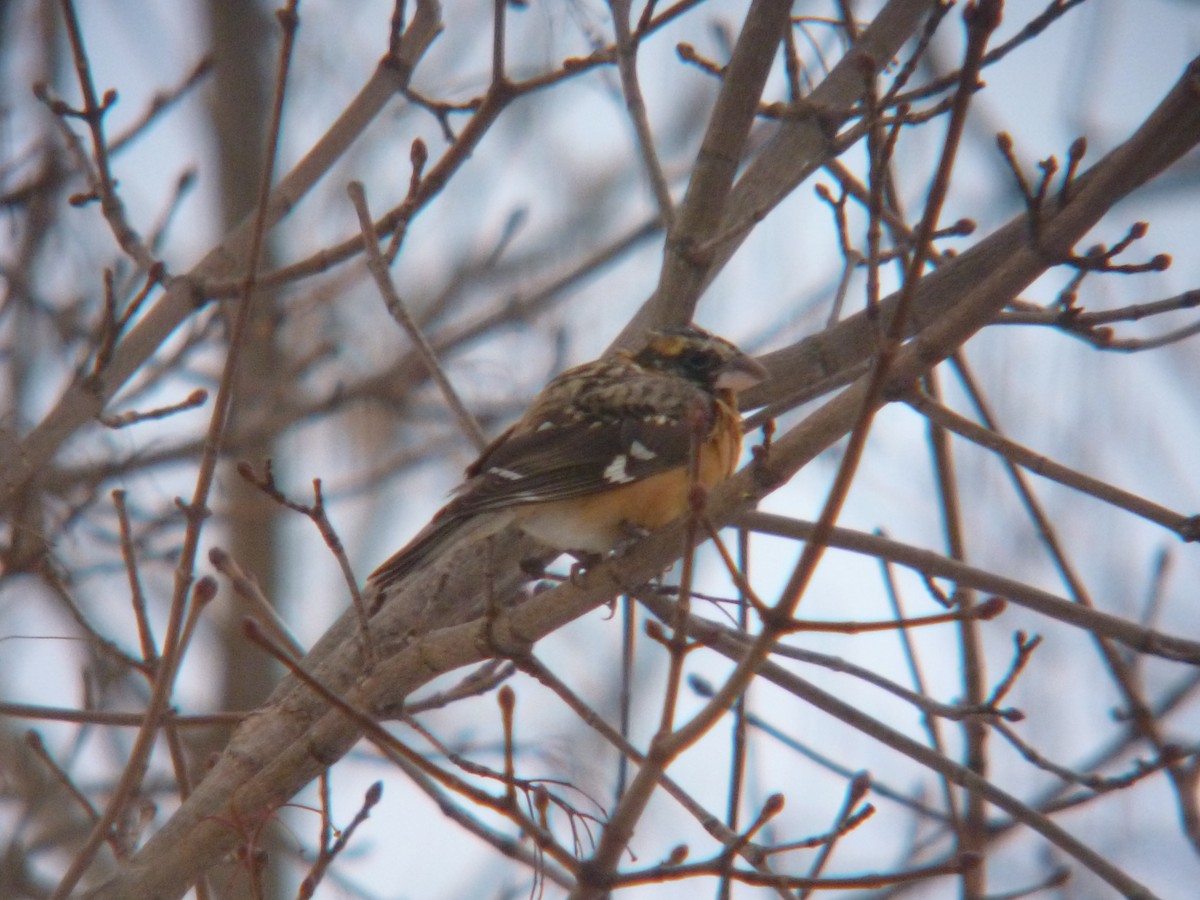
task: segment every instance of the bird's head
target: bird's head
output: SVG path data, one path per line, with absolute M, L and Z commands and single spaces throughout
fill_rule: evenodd
M 759 383 L 767 377 L 766 369 L 730 342 L 693 325 L 687 325 L 650 330 L 644 343 L 632 356 L 637 364 L 647 369 L 680 375 L 709 390 L 727 390 L 735 393 Z

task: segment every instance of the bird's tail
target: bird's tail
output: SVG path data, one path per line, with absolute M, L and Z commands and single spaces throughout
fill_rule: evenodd
M 436 517 L 406 545 L 381 564 L 367 579 L 367 591 L 382 592 L 407 576 L 425 562 L 457 532 L 463 519 L 449 510 L 445 510 Z
M 432 559 L 453 540 L 481 539 L 495 534 L 513 521 L 512 511 L 496 511 L 463 513 L 452 503 L 436 515 L 433 520 L 406 545 L 377 568 L 367 579 L 365 591 L 375 598 L 371 604 L 373 612 L 382 601 L 384 593 Z

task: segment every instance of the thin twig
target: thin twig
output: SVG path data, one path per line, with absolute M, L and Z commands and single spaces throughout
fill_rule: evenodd
M 890 560 L 921 573 L 992 593 L 1008 601 L 1097 635 L 1113 639 L 1136 651 L 1200 666 L 1200 642 L 1147 628 L 1117 616 L 1101 612 L 995 573 L 953 561 L 940 554 L 851 529 L 835 528 L 828 532 L 829 546 Z M 817 529 L 817 524 L 761 512 L 745 512 L 736 517 L 735 524 L 763 533 L 812 541 Z
M 149 672 L 153 672 L 159 659 L 159 655 L 149 618 L 145 594 L 141 584 L 126 501 L 126 494 L 124 490 L 117 489 L 112 492 L 112 498 L 117 512 L 122 554 L 130 587 L 130 595 L 138 631 L 142 656 Z
M 947 557 L 964 563 L 967 557 L 963 513 L 953 452 L 948 432 L 930 421 L 928 429 L 945 538 Z M 983 862 L 964 874 L 962 892 L 965 900 L 981 900 L 987 889 L 986 847 L 988 830 L 988 806 L 978 794 L 967 792 L 963 800 L 961 817 L 958 821 L 956 849 L 962 853 L 978 854 Z M 964 702 L 968 705 L 982 705 L 987 702 L 985 657 L 978 623 L 967 614 L 958 625 Z M 984 723 L 974 718 L 962 722 L 965 764 L 981 777 L 987 778 L 989 769 L 988 742 L 989 733 Z M 958 608 L 968 614 L 979 607 L 975 590 L 957 585 L 953 596 Z M 921 381 L 932 397 L 940 397 L 940 384 L 937 371 L 932 371 Z M 991 706 L 1002 696 L 1003 692 L 993 695 Z
M 109 159 L 109 147 L 104 134 L 104 117 L 117 100 L 116 92 L 111 90 L 106 92 L 102 103 L 98 101 L 89 63 L 73 0 L 61 0 L 61 7 L 83 100 L 83 108 L 75 113 L 87 124 L 92 140 L 93 157 L 96 167 L 96 181 L 93 189 L 101 207 L 102 212 L 121 248 L 143 270 L 149 270 L 158 263 L 128 220 L 124 206 L 116 192 Z
M 818 852 L 809 869 L 808 878 L 818 880 L 833 853 L 837 841 L 845 832 L 849 824 L 855 821 L 855 808 L 864 798 L 870 790 L 870 776 L 864 772 L 852 779 L 847 788 L 842 807 L 836 817 L 830 839 L 820 846 Z M 808 900 L 812 895 L 814 887 L 807 887 L 800 891 L 799 900 Z
M 453 387 L 433 348 L 413 319 L 391 280 L 384 257 L 378 247 L 378 238 L 371 218 L 362 184 L 358 182 L 351 182 L 347 189 L 358 215 L 368 266 L 389 312 L 395 320 L 406 332 L 428 368 L 431 377 L 437 385 L 463 432 L 479 451 L 487 447 L 487 440 L 481 429 Z
M 993 429 L 976 423 L 954 412 L 927 395 L 913 392 L 902 398 L 912 408 L 935 424 L 1000 455 L 1006 462 L 1084 493 L 1155 523 L 1173 532 L 1186 541 L 1200 540 L 1200 518 L 1179 513 L 1056 462 L 1015 442 Z
M 38 731 L 30 729 L 25 734 L 25 744 L 43 764 L 57 783 L 63 787 L 83 812 L 88 820 L 93 824 L 99 820 L 100 814 L 87 797 L 75 784 L 68 773 L 60 767 L 50 755 Z M 110 833 L 107 840 L 119 859 L 125 856 L 122 846 L 116 839 L 115 835 Z
M 758 730 L 781 743 L 786 748 L 813 762 L 827 771 L 835 774 L 849 782 L 853 780 L 859 773 L 841 762 L 813 749 L 769 722 L 762 716 L 752 712 L 746 715 L 747 725 Z M 940 823 L 948 822 L 946 814 L 884 783 L 872 782 L 872 790 L 877 796 L 884 797 L 913 812 L 925 820 Z M 691 676 L 688 683 L 701 697 L 711 698 L 715 692 L 713 685 L 698 676 Z M 726 637 L 732 634 L 728 628 L 719 632 Z M 707 641 L 703 633 L 705 628 L 698 628 L 702 635 L 699 639 Z M 705 621 L 704 625 L 714 625 L 714 634 L 716 625 Z
M 913 639 L 906 628 L 902 628 L 897 633 L 914 689 L 913 695 L 920 698 L 922 704 L 928 701 L 932 702 Z M 880 564 L 885 588 L 894 618 L 901 621 L 906 618 L 903 602 L 890 561 L 881 559 Z M 922 705 L 922 724 L 928 736 L 930 746 L 938 753 L 945 754 L 945 746 L 937 716 Z M 952 785 L 944 778 L 940 780 L 950 827 L 957 832 L 959 825 L 959 811 Z
M 291 500 L 278 487 L 275 481 L 272 461 L 268 458 L 264 465 L 264 473 L 260 476 L 249 463 L 241 462 L 236 469 L 241 477 L 283 506 L 306 516 L 316 525 L 326 545 L 337 561 L 356 613 L 363 650 L 367 660 L 373 662 L 376 653 L 369 623 L 369 612 L 343 544 L 326 511 L 320 478 L 313 479 L 314 502 L 310 505 Z
M 116 414 L 104 414 L 99 417 L 99 421 L 108 428 L 119 429 L 143 422 L 163 419 L 179 413 L 199 408 L 207 402 L 209 395 L 207 389 L 200 388 L 193 391 L 187 398 L 177 403 L 145 411 L 132 411 Z
M 1124 702 L 1124 712 L 1159 755 L 1165 756 L 1169 745 L 1144 695 L 1143 686 L 1137 672 L 1113 643 L 1112 636 L 1090 629 L 1090 635 Z M 1022 472 L 1012 463 L 1006 461 L 1006 467 L 1016 490 L 1074 601 L 1082 607 L 1094 611 L 1094 604 L 1085 584 L 1063 548 L 1057 532 Z M 1167 772 L 1184 824 L 1184 832 L 1196 848 L 1200 849 L 1200 804 L 1195 789 L 1198 769 L 1177 762 L 1167 766 Z M 996 421 L 969 368 L 960 355 L 954 355 L 953 362 L 961 381 L 984 424 L 994 431 L 998 430 Z
M 145 719 L 144 712 L 123 712 L 108 710 L 74 709 L 23 704 L 0 701 L 0 716 L 104 726 L 140 727 Z M 182 715 L 170 713 L 163 719 L 181 727 L 192 727 L 203 728 L 233 726 L 244 720 L 249 713 L 241 712 L 221 712 L 199 715 Z
M 114 641 L 102 634 L 87 618 L 59 573 L 47 562 L 40 567 L 38 573 L 42 580 L 46 584 L 86 636 L 88 641 L 97 651 L 116 663 L 118 670 L 130 669 L 140 671 L 149 676 L 153 675 L 145 662 L 134 657 L 119 648 Z
M 618 69 L 628 114 L 632 123 L 645 174 L 649 182 L 658 206 L 661 223 L 669 232 L 674 221 L 674 209 L 669 187 L 656 148 L 637 72 L 637 55 L 639 44 L 630 30 L 631 0 L 609 0 L 615 31 Z
M 382 796 L 383 783 L 377 780 L 368 789 L 360 808 L 347 826 L 341 830 L 336 840 L 331 844 L 326 841 L 322 841 L 322 846 L 317 860 L 303 881 L 297 897 L 309 898 L 315 895 L 316 889 L 328 868 L 339 854 L 346 848 L 355 831 L 369 816 L 370 812 L 379 802 Z
M 108 145 L 109 153 L 114 155 L 122 151 L 125 147 L 139 136 L 163 113 L 180 101 L 190 91 L 213 71 L 213 57 L 208 53 L 199 59 L 179 83 L 174 87 L 158 91 L 151 97 L 144 111 L 120 134 L 113 138 Z

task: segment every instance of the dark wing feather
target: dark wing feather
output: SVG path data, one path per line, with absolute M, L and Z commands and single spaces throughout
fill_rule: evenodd
M 687 424 L 676 419 L 656 418 L 633 420 L 626 419 L 610 423 L 568 425 L 512 435 L 486 459 L 486 466 L 462 488 L 451 507 L 465 515 L 514 505 L 556 500 L 587 495 L 643 479 L 687 463 L 693 434 Z

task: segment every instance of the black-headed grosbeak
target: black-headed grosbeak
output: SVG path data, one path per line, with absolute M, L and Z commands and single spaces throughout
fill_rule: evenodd
M 742 442 L 742 421 L 736 405 L 736 393 L 765 379 L 766 370 L 731 343 L 693 325 L 650 331 L 639 350 L 622 351 L 561 373 L 542 390 L 523 417 L 485 448 L 450 501 L 413 540 L 372 573 L 367 584 L 380 591 L 412 572 L 464 523 L 488 516 L 487 534 L 512 524 L 553 549 L 591 555 L 607 553 L 629 537 L 663 526 L 687 513 L 693 441 L 698 441 L 697 481 L 709 489 L 727 478 L 736 466 Z

